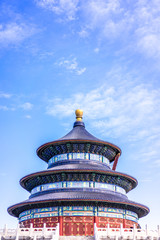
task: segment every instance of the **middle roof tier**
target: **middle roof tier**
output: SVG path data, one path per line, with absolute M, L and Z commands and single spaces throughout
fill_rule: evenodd
M 131 190 L 137 186 L 137 180 L 131 176 L 128 175 L 123 173 L 117 172 L 114 171 L 108 168 L 108 169 L 103 167 L 103 164 L 99 164 L 102 165 L 102 166 L 97 169 L 97 167 L 93 168 L 93 166 L 91 163 L 86 166 L 84 165 L 79 165 L 78 163 L 76 164 L 57 165 L 56 167 L 30 174 L 22 178 L 20 181 L 21 186 L 30 192 L 36 187 L 47 184 L 51 183 L 60 182 L 69 182 L 73 181 L 88 182 L 88 181 L 92 182 L 101 183 L 112 184 L 120 187 L 124 189 L 127 193 Z

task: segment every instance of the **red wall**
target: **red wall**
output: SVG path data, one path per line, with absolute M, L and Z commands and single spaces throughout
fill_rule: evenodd
M 81 216 L 61 216 L 57 217 L 53 217 L 41 218 L 27 220 L 23 222 L 23 226 L 26 227 L 30 227 L 30 223 L 32 223 L 34 228 L 42 228 L 44 223 L 46 223 L 46 227 L 56 227 L 56 226 L 59 221 L 60 225 L 60 235 L 69 236 L 73 235 L 74 236 L 83 235 L 87 236 L 88 235 L 90 236 L 94 235 L 94 223 L 96 223 L 97 227 L 102 228 L 106 228 L 108 225 L 108 223 L 111 228 L 120 228 L 121 223 L 122 224 L 124 228 L 133 228 L 134 224 L 137 226 L 138 224 L 130 220 L 115 218 L 101 217 L 97 217 L 85 216 L 87 217 Z

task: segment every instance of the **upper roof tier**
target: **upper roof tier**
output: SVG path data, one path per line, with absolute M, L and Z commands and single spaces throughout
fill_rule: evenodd
M 47 162 L 49 161 L 49 159 L 56 155 L 72 152 L 85 152 L 103 155 L 104 156 L 108 158 L 110 162 L 114 161 L 115 158 L 117 154 L 121 154 L 121 149 L 115 145 L 111 144 L 113 143 L 106 142 L 97 138 L 91 134 L 85 129 L 85 125 L 82 119 L 83 112 L 79 109 L 75 111 L 76 115 L 76 121 L 73 126 L 73 129 L 67 134 L 63 137 L 59 139 L 45 144 L 41 146 L 37 149 L 37 155 L 43 160 Z

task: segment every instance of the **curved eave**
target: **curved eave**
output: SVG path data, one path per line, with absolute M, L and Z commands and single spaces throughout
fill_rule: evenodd
M 43 161 L 48 162 L 48 160 L 45 160 L 43 156 L 42 157 L 42 152 L 48 148 L 49 148 L 54 145 L 57 145 L 69 143 L 93 143 L 97 145 L 101 145 L 108 146 L 113 149 L 116 153 L 117 156 L 118 152 L 121 156 L 121 149 L 117 146 L 111 143 L 99 140 L 100 141 L 96 140 L 82 139 L 69 139 L 65 140 L 60 140 L 49 142 L 40 146 L 37 150 L 37 154 Z M 114 160 L 113 158 L 110 162 L 114 161 Z
M 42 171 L 38 172 L 27 175 L 20 180 L 20 185 L 25 189 L 28 191 L 30 191 L 26 189 L 26 181 L 27 181 L 32 178 L 34 178 L 40 176 L 44 176 L 58 173 L 65 172 L 83 172 L 96 173 L 100 173 L 113 176 L 121 176 L 125 178 L 130 181 L 131 181 L 132 185 L 132 189 L 133 189 L 137 186 L 138 182 L 136 179 L 129 175 L 123 173 L 117 172 L 111 170 L 105 171 L 100 170 L 84 169 L 64 169 L 63 171 L 61 170 L 53 170 L 48 169 L 50 170 Z
M 57 204 L 65 203 L 66 202 L 67 204 L 72 201 L 73 202 L 89 202 L 99 204 L 97 203 L 101 204 L 102 202 L 113 206 L 113 207 L 117 207 L 130 210 L 130 209 L 136 213 L 137 213 L 139 218 L 146 216 L 150 211 L 149 208 L 143 205 L 137 203 L 125 201 L 116 201 L 101 199 L 97 198 L 93 199 L 89 197 L 88 198 L 84 198 L 80 197 L 82 198 L 71 199 L 65 198 L 53 199 L 45 200 L 34 201 L 26 202 L 22 202 L 18 204 L 12 206 L 7 209 L 8 213 L 13 216 L 16 217 L 18 217 L 20 213 L 26 210 L 36 208 L 44 207 L 44 204 L 51 204 L 51 205 L 56 202 L 57 202 Z

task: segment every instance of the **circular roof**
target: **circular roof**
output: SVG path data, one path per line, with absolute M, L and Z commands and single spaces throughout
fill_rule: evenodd
M 82 121 L 81 116 L 78 111 L 78 117 L 76 117 L 78 121 L 74 122 L 73 128 L 69 133 L 57 140 L 44 144 L 37 149 L 37 155 L 43 160 L 47 162 L 49 161 L 49 159 L 56 155 L 61 154 L 72 152 L 88 152 L 102 155 L 106 157 L 110 160 L 110 162 L 114 161 L 115 158 L 117 154 L 121 154 L 121 149 L 115 145 L 111 143 L 101 140 L 97 138 L 91 134 L 85 129 L 85 125 Z
M 128 200 L 128 198 L 121 194 L 116 194 L 109 192 L 111 191 L 106 191 L 106 193 L 102 192 L 78 191 L 65 191 L 61 192 L 57 192 L 45 194 L 34 197 L 22 202 L 12 206 L 8 208 L 8 212 L 12 215 L 18 217 L 20 213 L 26 210 L 35 208 L 44 207 L 64 202 L 71 201 L 73 202 L 78 201 L 84 202 L 86 201 L 90 202 L 91 205 L 92 202 L 103 203 L 108 204 L 113 206 L 117 206 L 124 209 L 131 210 L 138 214 L 138 217 L 142 217 L 148 214 L 149 210 L 149 208 L 141 204 Z
M 125 188 L 126 192 L 128 192 L 133 189 L 137 186 L 137 180 L 134 178 L 126 174 L 118 172 L 116 172 L 110 169 L 105 168 L 102 164 L 94 164 L 94 165 L 90 163 L 86 164 L 80 164 L 76 163 L 74 164 L 67 164 L 59 165 L 53 168 L 51 168 L 47 170 L 34 173 L 28 175 L 22 178 L 20 181 L 21 186 L 30 192 L 34 187 L 52 182 L 53 182 L 54 176 L 54 175 L 58 174 L 58 175 L 59 180 L 54 180 L 55 182 L 60 181 L 67 181 L 63 179 L 60 178 L 63 176 L 59 176 L 59 174 L 71 173 L 76 174 L 74 173 L 87 174 L 91 174 L 89 175 L 96 174 L 100 174 L 104 176 L 106 178 L 110 176 L 114 179 L 110 180 L 114 184 L 121 185 Z

